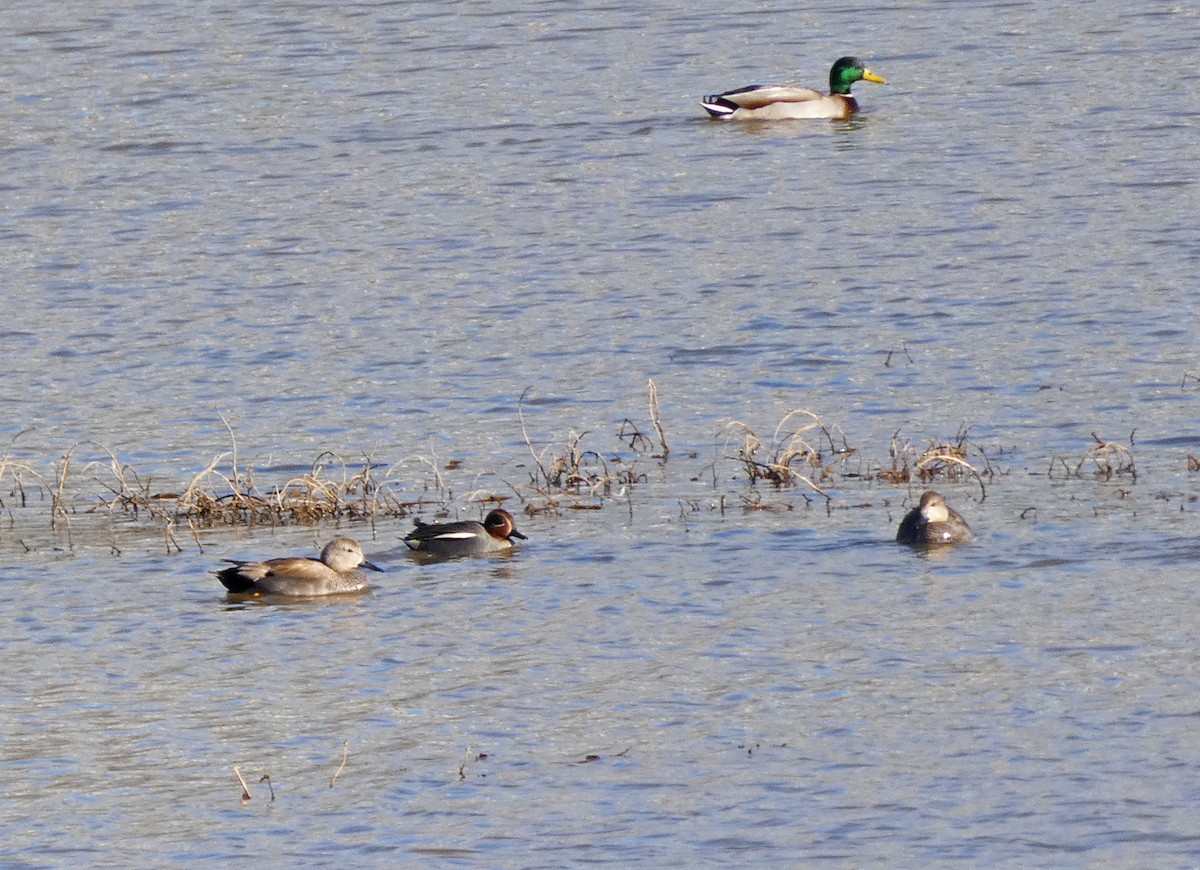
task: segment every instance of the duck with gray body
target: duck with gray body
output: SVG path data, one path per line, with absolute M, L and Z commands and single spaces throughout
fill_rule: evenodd
M 434 524 L 427 524 L 418 520 L 413 531 L 404 538 L 404 542 L 414 553 L 440 557 L 449 557 L 477 555 L 510 551 L 514 547 L 513 538 L 525 540 L 526 536 L 516 530 L 514 517 L 507 511 L 502 509 L 494 509 L 486 516 L 483 522 L 468 521 Z
M 701 101 L 702 106 L 712 118 L 739 120 L 844 119 L 858 112 L 859 106 L 851 91 L 852 85 L 859 81 L 887 84 L 887 80 L 867 69 L 859 59 L 847 56 L 836 60 L 830 71 L 830 93 L 825 94 L 813 89 L 789 85 L 754 85 L 704 97 Z
M 227 560 L 233 566 L 214 572 L 230 593 L 245 593 L 292 596 L 315 596 L 356 592 L 367 589 L 370 585 L 366 576 L 356 569 L 361 568 L 377 571 L 384 570 L 366 560 L 358 541 L 340 535 L 324 547 L 319 559 L 290 557 L 276 558 L 258 562 Z
M 921 497 L 918 507 L 911 510 L 903 519 L 899 526 L 896 537 L 897 542 L 915 546 L 946 545 L 958 544 L 970 540 L 974 535 L 963 517 L 947 505 L 943 496 L 935 491 L 926 491 Z

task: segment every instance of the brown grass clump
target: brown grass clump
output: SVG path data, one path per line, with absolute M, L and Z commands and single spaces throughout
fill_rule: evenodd
M 654 442 L 626 418 L 619 427 L 616 437 L 633 452 L 632 458 L 623 457 L 616 452 L 610 452 L 606 455 L 597 450 L 582 446 L 583 439 L 591 433 L 570 431 L 561 447 L 548 444 L 540 450 L 535 448 L 529 437 L 520 403 L 518 411 L 523 437 L 534 463 L 526 488 L 532 490 L 540 499 L 540 504 L 527 504 L 526 511 L 532 513 L 566 507 L 572 509 L 600 509 L 605 498 L 625 496 L 631 486 L 646 482 L 646 476 L 636 469 L 637 457 L 655 449 Z M 659 453 L 652 455 L 664 461 L 669 451 L 657 412 L 657 394 L 651 380 L 651 399 L 652 423 L 659 438 Z
M 11 498 L 16 502 L 16 506 L 22 508 L 27 507 L 29 494 L 28 489 L 50 492 L 50 487 L 45 478 L 29 465 L 15 459 L 10 452 L 18 439 L 32 430 L 25 429 L 19 432 L 11 438 L 9 451 L 0 458 L 0 487 L 6 487 Z M 0 495 L 0 508 L 10 512 L 12 510 Z
M 981 500 L 987 496 L 984 478 L 993 478 L 996 472 L 984 450 L 969 439 L 969 427 L 962 427 L 951 442 L 931 441 L 925 448 L 919 448 L 910 440 L 900 441 L 899 432 L 893 434 L 889 447 L 891 466 L 876 473 L 876 478 L 896 485 L 917 481 L 926 485 L 938 480 L 959 483 L 973 478 L 981 488 Z M 968 458 L 973 451 L 978 458 L 982 471 Z
M 52 478 L 44 475 L 26 463 L 17 461 L 10 452 L 0 458 L 0 485 L 6 486 L 12 505 L 0 497 L 0 505 L 13 520 L 13 509 L 28 509 L 33 496 L 50 503 L 50 529 L 64 534 L 68 548 L 72 547 L 72 517 L 81 514 L 107 513 L 110 517 L 133 519 L 168 517 L 172 497 L 153 493 L 149 479 L 145 480 L 130 466 L 121 462 L 110 449 L 93 441 L 80 441 L 70 447 L 55 461 Z M 79 465 L 78 455 L 88 445 L 107 455 L 107 460 L 88 460 Z M 86 495 L 81 494 L 81 478 L 93 489 Z
M 12 515 L 14 509 L 28 509 L 35 495 L 50 506 L 50 528 L 65 535 L 67 547 L 73 547 L 72 520 L 81 515 L 104 514 L 111 520 L 160 522 L 165 532 L 168 551 L 179 546 L 173 535 L 178 524 L 194 530 L 200 527 L 220 525 L 255 525 L 314 524 L 326 521 L 350 521 L 407 516 L 413 503 L 399 500 L 374 475 L 375 465 L 366 457 L 359 466 L 348 463 L 327 451 L 318 456 L 309 472 L 265 489 L 257 485 L 253 469 L 238 467 L 236 438 L 230 429 L 233 450 L 216 456 L 180 493 L 155 490 L 151 478 L 142 475 L 105 446 L 86 439 L 70 446 L 54 464 L 53 475 L 44 475 L 13 457 L 11 450 L 0 458 L 0 485 L 5 486 L 13 504 L 0 497 L 0 507 Z M 80 458 L 99 453 L 103 458 Z
M 214 525 L 297 524 L 308 525 L 330 520 L 364 520 L 384 516 L 406 516 L 410 505 L 396 500 L 377 484 L 373 475 L 374 464 L 367 457 L 356 471 L 329 451 L 318 456 L 309 472 L 263 491 L 256 483 L 253 469 L 239 471 L 234 457 L 227 473 L 218 468 L 231 454 L 227 453 L 216 456 L 206 469 L 198 473 L 177 500 L 170 518 L 210 526 Z M 328 465 L 340 466 L 340 473 L 329 474 Z
M 549 444 L 538 453 L 526 438 L 535 466 L 526 487 L 536 493 L 542 500 L 540 508 L 532 505 L 526 508 L 532 512 L 565 507 L 576 509 L 598 509 L 605 498 L 622 496 L 627 488 L 645 481 L 646 477 L 635 470 L 634 463 L 627 464 L 620 456 L 611 455 L 607 458 L 598 451 L 582 447 L 581 443 L 588 432 L 577 433 L 573 431 L 568 434 L 564 445 L 555 452 Z M 622 428 L 623 437 L 632 437 Z
M 215 457 L 206 468 L 197 474 L 182 494 L 177 497 L 170 518 L 172 522 L 185 521 L 190 525 L 268 524 L 273 525 L 292 523 L 309 525 L 331 520 L 370 520 L 379 516 L 402 517 L 407 515 L 412 504 L 394 499 L 385 484 L 378 483 L 373 476 L 374 464 L 367 456 L 356 471 L 343 459 L 328 451 L 318 454 L 309 472 L 263 491 L 256 485 L 253 468 L 239 469 L 237 440 L 232 428 L 222 417 L 230 436 L 231 450 Z M 228 474 L 218 469 L 227 458 L 229 462 Z M 331 474 L 330 467 L 340 470 Z
M 1048 477 L 1053 478 L 1056 465 L 1061 466 L 1067 478 L 1080 478 L 1085 465 L 1091 464 L 1093 477 L 1099 480 L 1107 481 L 1117 477 L 1126 477 L 1136 482 L 1137 474 L 1131 449 L 1115 442 L 1106 442 L 1093 432 L 1092 436 L 1093 442 L 1073 466 L 1062 457 L 1054 457 L 1051 461 Z M 1129 441 L 1132 446 L 1132 433 Z
M 734 437 L 739 438 L 741 442 L 733 459 L 741 464 L 753 486 L 762 480 L 779 488 L 803 484 L 826 498 L 831 498 L 817 482 L 832 479 L 836 467 L 857 452 L 844 443 L 838 445 L 827 427 L 815 413 L 804 409 L 794 409 L 787 412 L 777 425 L 769 441 L 763 441 L 746 423 L 731 420 L 723 429 L 726 448 Z

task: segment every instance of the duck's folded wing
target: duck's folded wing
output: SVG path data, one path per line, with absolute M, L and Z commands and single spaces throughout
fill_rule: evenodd
M 815 90 L 802 87 L 774 85 L 753 86 L 724 93 L 719 96 L 724 100 L 734 104 L 743 109 L 756 109 L 780 102 L 799 103 L 823 99 L 824 95 Z
M 243 592 L 251 590 L 257 582 L 270 573 L 270 567 L 264 563 L 248 562 L 227 559 L 223 561 L 231 563 L 231 567 L 214 572 L 229 592 Z
M 231 563 L 234 567 L 225 569 L 219 574 L 231 577 L 235 576 L 249 582 L 256 582 L 269 575 L 273 571 L 269 560 L 265 562 L 250 562 L 227 559 L 223 561 Z
M 443 524 L 419 524 L 403 539 L 410 548 L 417 549 L 424 543 L 432 541 L 459 540 L 471 539 L 479 536 L 482 528 L 479 524 L 471 521 L 463 521 Z

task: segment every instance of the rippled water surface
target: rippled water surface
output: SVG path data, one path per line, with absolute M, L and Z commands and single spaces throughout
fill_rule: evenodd
M 1196 343 L 1199 12 L 1187 5 L 920 2 L 885 8 L 615 2 L 591 8 L 569 3 L 50 4 L 1 12 L 0 110 L 2 294 L 0 630 L 6 663 L 0 682 L 0 862 L 13 866 L 142 865 L 264 857 L 282 864 L 941 866 L 1192 866 L 1200 860 L 1196 565 L 1200 372 Z M 510 558 L 413 565 L 400 542 L 410 519 L 347 527 L 388 571 L 367 596 L 285 605 L 228 602 L 210 572 L 222 559 L 315 552 L 334 528 L 174 529 L 100 509 L 113 457 L 152 492 L 179 490 L 236 442 L 237 460 L 271 486 L 328 455 L 377 465 L 396 495 L 474 518 L 480 494 L 506 495 L 530 541 Z M 855 88 L 864 112 L 849 123 L 720 124 L 704 119 L 699 95 L 771 79 L 821 85 L 835 57 L 854 52 L 891 83 Z M 919 488 L 877 479 L 894 459 L 964 437 L 982 478 L 937 483 L 978 532 L 974 544 L 945 554 L 909 553 L 890 539 Z M 827 500 L 808 487 L 753 487 L 735 456 L 749 430 L 765 441 L 797 407 L 820 417 Z M 577 438 L 594 466 L 629 471 L 637 482 L 551 509 L 528 481 Z M 624 421 L 651 435 L 646 382 L 656 382 L 669 458 L 619 435 Z M 1136 470 L 1098 479 L 1088 451 L 1104 441 Z M 48 522 L 66 454 L 71 524 Z

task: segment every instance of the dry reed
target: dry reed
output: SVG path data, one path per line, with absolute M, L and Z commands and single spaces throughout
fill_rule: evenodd
M 737 438 L 740 442 L 736 455 L 731 458 L 740 463 L 752 485 L 763 481 L 780 488 L 803 484 L 828 500 L 832 498 L 819 483 L 833 479 L 837 467 L 856 453 L 844 440 L 838 445 L 829 429 L 817 414 L 805 409 L 791 409 L 782 417 L 768 441 L 764 441 L 746 424 L 740 421 L 729 421 L 722 429 L 725 450 Z
M 1084 465 L 1092 464 L 1092 476 L 1098 480 L 1108 481 L 1116 477 L 1125 477 L 1136 482 L 1137 473 L 1131 449 L 1115 442 L 1106 442 L 1094 432 L 1090 434 L 1093 440 L 1073 467 L 1064 457 L 1056 456 L 1051 461 L 1048 476 L 1053 480 L 1056 464 L 1062 467 L 1065 478 L 1081 478 Z M 1131 432 L 1130 443 L 1132 447 L 1133 437 Z
M 348 740 L 343 741 L 343 752 L 341 762 L 338 768 L 331 778 L 329 785 L 330 788 L 333 788 L 337 780 L 345 768 L 348 758 Z
M 924 448 L 918 448 L 911 440 L 901 441 L 898 432 L 893 434 L 889 447 L 891 466 L 876 473 L 878 479 L 894 484 L 914 482 L 927 485 L 939 480 L 958 483 L 971 478 L 981 487 L 981 500 L 986 499 L 985 477 L 993 478 L 996 473 L 992 463 L 984 450 L 969 439 L 969 427 L 961 427 L 953 441 L 932 441 Z M 972 450 L 979 459 L 982 471 L 969 460 Z
M 539 450 L 532 444 L 521 405 L 528 394 L 528 388 L 522 395 L 517 409 L 523 438 L 534 463 L 528 483 L 513 489 L 532 491 L 539 499 L 538 503 L 527 503 L 526 512 L 533 513 L 560 509 L 587 510 L 600 508 L 606 498 L 620 496 L 647 478 L 636 469 L 637 457 L 653 449 L 653 442 L 627 418 L 619 425 L 616 437 L 633 455 L 622 456 L 620 451 L 611 451 L 606 454 L 583 445 L 583 439 L 592 433 L 570 431 L 562 445 L 547 444 Z M 669 451 L 657 408 L 657 392 L 651 380 L 651 406 L 652 422 L 659 436 L 660 453 L 656 457 L 664 460 Z

